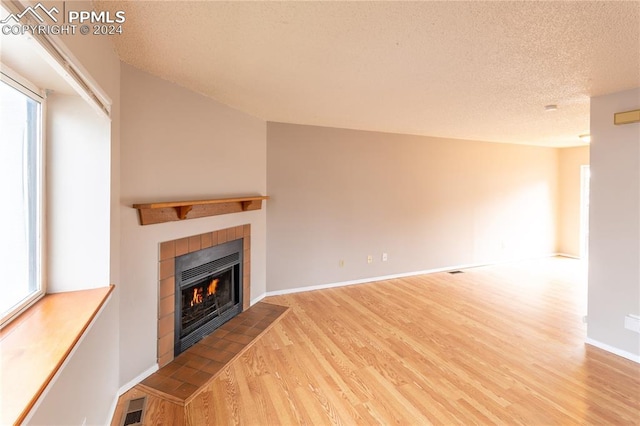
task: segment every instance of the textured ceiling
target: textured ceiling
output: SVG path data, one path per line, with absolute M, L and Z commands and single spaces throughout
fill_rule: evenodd
M 579 145 L 578 135 L 589 132 L 589 97 L 640 87 L 640 2 L 292 2 L 140 1 L 95 1 L 97 10 L 126 10 L 125 34 L 113 38 L 122 61 L 263 119 L 273 121 L 489 141 L 557 146 Z M 558 104 L 557 112 L 544 112 L 546 104 Z

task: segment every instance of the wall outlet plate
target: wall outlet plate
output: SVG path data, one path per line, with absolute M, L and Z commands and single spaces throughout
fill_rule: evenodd
M 639 333 L 640 333 L 640 317 L 630 314 L 625 316 L 625 328 L 632 331 Z

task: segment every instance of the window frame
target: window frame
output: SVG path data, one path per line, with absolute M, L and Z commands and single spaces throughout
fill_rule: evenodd
M 45 264 L 45 248 L 46 244 L 45 219 L 46 165 L 45 137 L 46 133 L 46 91 L 39 88 L 28 80 L 8 67 L 4 63 L 0 63 L 0 81 L 40 104 L 39 113 L 39 127 L 36 138 L 36 183 L 38 190 L 36 196 L 36 252 L 37 260 L 35 277 L 38 283 L 38 289 L 29 295 L 0 318 L 0 330 L 6 326 L 39 300 L 46 294 Z

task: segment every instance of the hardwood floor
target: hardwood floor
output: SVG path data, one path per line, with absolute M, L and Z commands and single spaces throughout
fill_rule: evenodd
M 640 365 L 584 344 L 586 328 L 581 319 L 586 312 L 586 279 L 579 261 L 559 257 L 535 261 L 465 270 L 462 274 L 443 273 L 267 298 L 267 302 L 292 307 L 285 317 L 186 405 L 186 424 L 196 425 L 241 423 L 250 425 L 303 424 L 529 424 L 640 424 Z

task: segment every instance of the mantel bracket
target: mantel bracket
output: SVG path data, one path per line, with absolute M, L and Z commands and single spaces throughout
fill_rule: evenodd
M 193 209 L 193 205 L 186 205 L 182 206 L 179 206 L 175 207 L 179 219 L 182 220 L 186 219 L 187 216 L 189 212 Z

